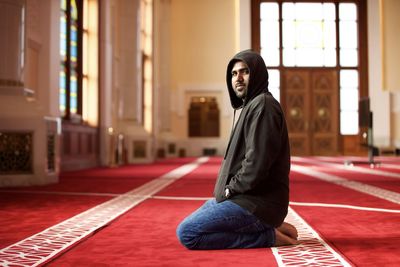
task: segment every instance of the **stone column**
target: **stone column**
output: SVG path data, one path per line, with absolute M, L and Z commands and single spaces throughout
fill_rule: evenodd
M 59 15 L 60 5 L 59 1 L 49 0 L 0 0 L 0 34 L 1 38 L 0 47 L 0 187 L 28 186 L 54 183 L 58 181 L 60 161 L 60 133 L 61 121 L 56 110 L 58 106 L 59 54 Z

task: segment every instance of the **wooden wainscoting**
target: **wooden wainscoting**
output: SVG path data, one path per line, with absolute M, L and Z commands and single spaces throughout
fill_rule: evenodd
M 99 166 L 99 132 L 97 127 L 72 123 L 63 121 L 62 124 L 61 147 L 61 171 L 69 171 L 90 168 Z

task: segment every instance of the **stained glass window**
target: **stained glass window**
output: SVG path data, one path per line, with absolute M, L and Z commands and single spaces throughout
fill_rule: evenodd
M 60 94 L 59 103 L 59 108 L 63 118 L 77 122 L 83 121 L 92 126 L 97 126 L 98 122 L 98 13 L 99 11 L 98 0 L 61 0 L 60 33 L 60 51 L 61 65 L 59 81 L 59 90 Z
M 70 114 L 77 114 L 78 110 L 78 12 L 76 2 L 75 0 L 71 0 L 71 20 L 70 31 L 71 35 L 70 42 L 70 70 L 71 68 L 70 77 Z
M 67 80 L 66 74 L 67 64 L 67 0 L 61 0 L 61 4 L 60 27 L 60 52 L 61 62 L 59 82 L 59 91 L 60 99 L 59 108 L 62 116 L 65 116 L 66 112 L 66 108 Z
M 79 56 L 80 51 L 79 50 L 80 35 L 79 30 L 79 14 L 80 14 L 78 2 L 75 0 L 61 0 L 60 25 L 60 52 L 61 64 L 59 82 L 59 107 L 61 114 L 64 118 L 70 118 L 79 115 L 80 110 L 79 103 L 79 92 L 80 88 L 79 75 L 79 69 L 80 65 Z

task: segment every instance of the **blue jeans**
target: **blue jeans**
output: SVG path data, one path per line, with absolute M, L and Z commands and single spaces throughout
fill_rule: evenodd
M 272 227 L 263 223 L 255 216 L 247 210 L 228 200 L 217 204 L 216 199 L 211 199 L 181 222 L 176 231 L 178 238 L 183 245 L 189 249 L 197 250 L 216 249 L 246 248 L 269 247 L 273 246 L 275 242 L 275 229 Z

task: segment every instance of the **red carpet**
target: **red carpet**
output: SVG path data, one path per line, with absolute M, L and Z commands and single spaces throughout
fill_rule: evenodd
M 157 195 L 163 196 L 186 197 L 212 197 L 215 182 L 218 172 L 220 168 L 221 160 L 217 158 L 212 158 L 207 164 L 202 166 L 195 170 L 190 174 L 183 177 L 181 179 L 170 185 L 158 193 Z
M 299 165 L 306 166 L 318 171 L 342 177 L 349 180 L 356 181 L 375 186 L 392 191 L 400 193 L 400 169 L 393 171 L 393 169 L 378 167 L 373 168 L 369 168 L 368 165 L 363 165 L 362 169 L 358 170 L 361 167 L 357 164 L 356 167 L 349 166 L 345 167 L 344 164 L 336 165 L 325 165 L 320 162 L 314 160 L 302 161 L 295 161 L 294 162 Z M 400 167 L 400 164 L 396 165 Z M 364 170 L 362 173 L 361 170 Z
M 111 225 L 53 262 L 50 266 L 87 266 L 91 264 L 104 264 L 104 266 L 122 266 L 128 262 L 135 266 L 219 266 L 223 265 L 236 266 L 256 266 L 262 263 L 268 263 L 267 267 L 277 265 L 273 256 L 267 249 L 235 250 L 209 251 L 189 251 L 180 244 L 175 235 L 175 230 L 180 221 L 200 206 L 205 201 L 189 201 L 152 199 L 146 201 L 127 213 Z M 220 161 L 211 160 L 163 190 L 157 195 L 164 196 L 171 192 L 168 196 L 188 196 L 189 191 L 191 196 L 211 196 L 216 174 L 219 169 Z
M 181 158 L 177 159 L 170 159 L 157 162 L 153 164 L 147 164 L 129 165 L 116 168 L 98 168 L 86 170 L 61 173 L 59 183 L 45 186 L 39 186 L 19 188 L 13 188 L 16 190 L 27 190 L 60 192 L 82 192 L 105 193 L 124 193 L 168 172 L 182 165 L 193 161 L 195 158 Z
M 400 241 L 400 229 L 398 225 L 400 221 L 400 214 L 390 214 L 377 212 L 342 209 L 337 208 L 303 207 L 295 206 L 294 209 L 315 229 L 321 234 L 326 241 L 340 252 L 356 266 L 374 266 L 400 266 L 400 257 L 398 251 L 398 245 Z
M 217 251 L 190 251 L 181 246 L 175 236 L 175 230 L 180 221 L 204 202 L 204 198 L 211 197 L 215 181 L 221 162 L 221 158 L 211 158 L 207 162 L 163 188 L 155 195 L 155 199 L 148 199 L 133 208 L 88 238 L 74 246 L 49 262 L 47 266 L 251 266 L 279 266 L 301 266 L 332 266 L 346 266 L 342 265 L 324 263 L 320 252 L 307 251 L 305 246 L 289 247 L 272 252 L 271 249 L 227 250 Z M 303 219 L 326 243 L 331 251 L 337 251 L 350 266 L 400 266 L 397 244 L 400 240 L 400 236 L 399 179 L 360 171 L 350 171 L 323 163 L 343 163 L 344 157 L 332 158 L 323 158 L 294 158 L 294 165 L 307 166 L 307 170 L 314 170 L 312 175 L 295 170 L 291 171 L 291 206 Z M 158 162 L 151 165 L 130 166 L 113 169 L 99 169 L 63 174 L 60 184 L 43 187 L 28 188 L 39 193 L 2 193 L 0 216 L 8 220 L 0 220 L 0 248 L 16 242 L 43 229 L 112 198 L 112 195 L 58 195 L 42 194 L 41 191 L 103 193 L 124 193 L 143 185 L 172 170 L 196 159 L 178 159 Z M 357 182 L 356 187 L 367 185 L 378 189 L 377 193 L 346 187 L 350 182 Z M 328 175 L 344 179 L 342 184 L 320 179 L 315 175 Z M 394 165 L 400 163 L 400 159 L 395 157 L 379 158 L 386 163 Z M 392 166 L 381 170 L 387 172 L 396 173 L 400 171 Z M 389 192 L 389 198 L 377 197 L 381 192 Z M 306 245 L 308 237 L 302 236 L 302 242 Z M 4 259 L 0 251 L 0 266 Z M 25 216 L 28 220 L 17 220 Z
M 102 168 L 73 172 L 63 173 L 58 184 L 51 185 L 19 188 L 1 189 L 0 208 L 0 248 L 3 248 L 61 222 L 82 212 L 111 199 L 114 196 L 100 195 L 103 193 L 123 193 L 133 189 L 153 179 L 186 163 L 193 161 L 193 157 L 184 159 L 171 159 L 156 163 L 151 165 L 147 164 L 126 166 L 118 168 Z M 70 194 L 62 194 L 67 191 Z
M 176 227 L 182 219 L 203 203 L 199 201 L 152 200 L 151 200 L 148 200 L 126 214 L 111 225 L 52 262 L 49 266 L 172 266 L 257 266 L 268 263 L 264 266 L 276 266 L 273 255 L 265 249 L 208 251 L 189 251 L 180 245 L 175 235 Z
M 47 228 L 78 214 L 111 198 L 110 197 L 88 196 L 51 195 L 25 194 L 14 194 L 1 192 L 0 205 L 0 248 L 3 248 L 25 238 L 42 231 Z
M 391 202 L 387 201 L 359 192 L 348 189 L 338 185 L 319 180 L 309 176 L 292 171 L 291 173 L 290 196 L 290 200 L 296 202 L 330 203 L 333 204 L 344 204 L 349 205 L 373 207 L 391 209 L 399 209 L 399 205 Z
M 341 208 L 323 207 L 305 207 L 297 206 L 291 206 L 316 230 L 322 235 L 325 240 L 331 244 L 348 258 L 353 263 L 357 266 L 397 266 L 400 262 L 400 258 L 398 254 L 397 245 L 400 240 L 400 228 L 397 227 L 400 220 L 400 213 L 388 213 L 373 211 L 365 211 Z M 314 179 L 304 175 L 292 172 L 291 179 L 291 201 L 299 202 L 341 204 L 398 210 L 400 205 L 380 199 L 336 185 Z M 336 175 L 343 176 L 340 174 L 336 173 Z

